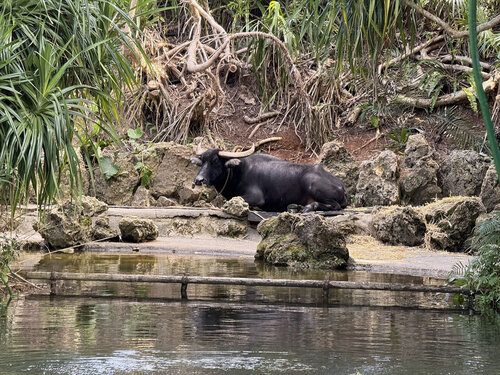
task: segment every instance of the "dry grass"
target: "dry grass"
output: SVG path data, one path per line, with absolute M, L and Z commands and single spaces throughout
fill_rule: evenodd
M 356 235 L 354 236 L 350 236 L 347 246 L 351 257 L 355 260 L 402 260 L 408 258 L 415 258 L 423 255 L 438 254 L 448 254 L 445 252 L 441 252 L 431 251 L 422 246 L 416 247 L 385 245 L 371 236 L 361 235 Z

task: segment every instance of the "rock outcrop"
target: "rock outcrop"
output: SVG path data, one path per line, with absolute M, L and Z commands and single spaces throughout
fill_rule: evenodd
M 224 205 L 222 209 L 223 211 L 224 212 L 234 216 L 241 217 L 247 217 L 249 212 L 249 204 L 241 197 L 234 197 L 227 201 Z
M 347 196 L 352 198 L 355 194 L 359 173 L 359 164 L 347 150 L 341 142 L 337 141 L 334 141 L 323 144 L 319 158 L 319 163 L 330 173 L 338 177 L 345 184 Z
M 423 243 L 426 230 L 426 226 L 424 216 L 411 207 L 404 207 L 396 206 L 394 207 L 385 207 L 377 208 L 374 212 L 372 222 L 374 237 L 383 242 L 395 245 L 417 246 Z
M 147 189 L 143 186 L 139 186 L 136 190 L 136 191 L 132 198 L 131 202 L 131 206 L 138 207 L 149 207 L 150 205 L 150 197 L 149 190 Z
M 450 197 L 427 205 L 418 209 L 424 216 L 428 225 L 425 241 L 427 246 L 434 249 L 459 252 L 466 250 L 466 242 L 473 232 L 475 226 L 475 222 L 479 215 L 486 211 L 479 197 Z
M 215 197 L 215 191 L 213 188 L 201 187 L 192 188 L 192 182 L 199 171 L 199 167 L 195 166 L 190 162 L 190 158 L 194 155 L 195 149 L 193 145 L 180 145 L 173 143 L 159 143 L 154 146 L 154 152 L 159 155 L 161 161 L 156 168 L 153 169 L 150 187 L 150 193 L 156 198 L 163 196 L 178 199 L 181 204 L 192 203 L 198 200 L 205 200 L 209 201 Z
M 81 244 L 91 241 L 93 232 L 93 218 L 109 209 L 106 204 L 92 197 L 83 196 L 80 201 L 74 201 L 68 200 L 61 204 L 53 208 L 38 222 L 34 224 L 34 229 L 39 232 L 50 247 L 55 248 L 64 248 Z
M 494 164 L 492 163 L 489 167 L 487 171 L 481 187 L 481 191 L 480 196 L 483 204 L 488 212 L 492 211 L 500 202 L 500 186 L 496 169 Z
M 102 240 L 106 239 L 108 241 L 112 241 L 119 240 L 119 235 L 120 235 L 119 231 L 111 227 L 109 221 L 109 217 L 105 216 L 101 216 L 96 219 L 92 232 L 92 240 Z
M 118 155 L 113 164 L 118 167 L 118 173 L 110 178 L 106 178 L 104 174 L 99 167 L 94 168 L 95 186 L 96 197 L 110 205 L 130 205 L 133 197 L 134 191 L 140 182 L 140 176 L 138 172 L 135 168 L 135 155 Z
M 349 258 L 345 237 L 336 230 L 334 226 L 329 223 L 320 215 L 302 215 L 287 213 L 283 213 L 277 216 L 263 221 L 258 225 L 257 229 L 262 238 L 257 248 L 256 258 L 275 265 L 290 266 L 305 268 L 325 268 L 332 269 L 345 267 Z
M 215 197 L 216 193 L 213 188 L 205 187 L 198 187 L 192 188 L 191 183 L 198 172 L 199 168 L 189 162 L 194 153 L 194 146 L 163 142 L 155 144 L 151 147 L 137 153 L 129 154 L 118 153 L 116 158 L 112 152 L 108 151 L 108 156 L 113 158 L 113 163 L 119 171 L 108 179 L 99 168 L 95 168 L 95 177 L 96 197 L 109 204 L 116 205 L 128 205 L 146 207 L 160 197 L 178 200 L 181 204 L 190 205 L 199 200 L 210 201 Z M 148 170 L 148 174 L 141 174 L 141 170 Z
M 399 162 L 396 154 L 389 150 L 385 150 L 376 157 L 361 163 L 359 177 L 356 189 L 355 206 L 374 206 L 379 205 L 384 206 L 398 204 L 400 201 L 400 194 L 398 182 L 399 174 Z
M 122 240 L 128 242 L 133 242 L 137 243 L 142 242 L 153 241 L 157 238 L 159 233 L 157 227 L 153 221 L 149 219 L 145 219 L 132 217 L 126 217 L 121 219 L 119 223 L 119 227 L 121 234 Z
M 439 176 L 441 181 L 443 192 L 443 196 L 480 196 L 481 188 L 482 183 L 491 161 L 487 156 L 482 155 L 475 151 L 471 150 L 453 150 L 445 157 L 441 164 L 439 171 Z
M 399 182 L 401 190 L 402 200 L 405 204 L 418 205 L 424 204 L 430 202 L 441 194 L 441 189 L 438 185 L 438 172 L 439 166 L 434 157 L 434 152 L 423 135 L 418 134 L 410 136 L 406 145 L 405 154 Z

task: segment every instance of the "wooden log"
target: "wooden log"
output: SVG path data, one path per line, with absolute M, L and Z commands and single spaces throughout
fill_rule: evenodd
M 219 277 L 189 276 L 155 275 L 87 273 L 35 272 L 28 272 L 25 279 L 56 280 L 89 281 L 114 282 L 138 282 L 161 283 L 179 283 L 185 285 L 189 284 L 222 285 L 251 286 L 290 287 L 330 289 L 371 290 L 390 291 L 402 291 L 444 293 L 468 294 L 472 293 L 468 288 L 444 285 L 428 285 L 364 282 L 311 280 L 271 279 L 247 278 Z

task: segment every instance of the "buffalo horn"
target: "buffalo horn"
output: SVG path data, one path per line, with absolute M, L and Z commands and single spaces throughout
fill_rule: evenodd
M 251 148 L 245 151 L 237 152 L 221 151 L 220 150 L 218 154 L 220 157 L 229 158 L 240 158 L 248 156 L 254 153 L 255 151 L 255 145 L 253 144 Z

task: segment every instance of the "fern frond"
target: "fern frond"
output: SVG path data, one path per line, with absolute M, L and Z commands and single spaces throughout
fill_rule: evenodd
M 456 106 L 453 107 L 441 108 L 426 118 L 430 126 L 434 126 L 439 133 L 443 136 L 452 139 L 457 146 L 461 148 L 471 148 L 479 151 L 483 151 L 483 135 L 472 129 L 468 120 L 461 116 L 459 108 Z

